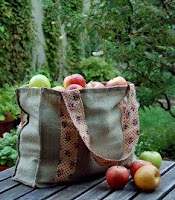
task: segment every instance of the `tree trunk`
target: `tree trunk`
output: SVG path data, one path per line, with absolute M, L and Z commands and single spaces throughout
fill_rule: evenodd
M 80 33 L 81 52 L 82 57 L 86 57 L 86 44 L 88 40 L 88 32 L 86 28 L 85 29 L 82 33 Z M 88 12 L 89 12 L 89 11 L 91 7 L 91 1 L 89 0 L 82 0 L 83 4 L 83 8 L 82 13 L 85 14 Z
M 61 35 L 60 38 L 61 42 L 60 42 L 61 44 L 59 52 L 60 52 L 59 66 L 59 70 L 58 81 L 60 83 L 62 82 L 64 77 L 67 76 L 67 69 L 66 71 L 67 65 L 67 60 L 66 62 L 67 57 L 67 53 L 66 49 L 67 43 L 67 38 L 65 30 L 65 25 L 64 23 L 62 24 L 60 16 L 58 16 L 58 20 L 60 24 Z M 60 8 L 58 9 L 61 9 L 61 4 L 60 2 Z
M 32 64 L 31 62 L 32 67 L 34 70 L 35 72 L 38 68 L 42 68 L 42 65 L 46 63 L 47 63 L 47 61 L 44 48 L 45 44 L 45 39 L 43 30 L 42 26 L 43 18 L 43 11 L 42 6 L 40 2 L 35 0 L 32 0 L 32 4 L 33 10 L 32 8 L 32 13 L 34 20 L 34 21 L 36 25 L 36 31 L 35 29 L 32 31 L 36 32 L 36 37 L 38 42 L 35 44 L 34 45 L 32 51 Z

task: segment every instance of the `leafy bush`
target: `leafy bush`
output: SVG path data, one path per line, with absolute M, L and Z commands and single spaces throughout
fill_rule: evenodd
M 136 154 L 139 156 L 143 151 L 147 150 L 154 151 L 158 151 L 164 158 L 167 157 L 173 159 L 175 159 L 175 142 L 174 138 L 175 132 L 174 126 L 175 128 L 175 122 L 171 115 L 162 109 L 158 107 L 152 107 L 151 109 L 145 108 L 144 110 L 142 109 L 139 110 L 140 120 L 141 134 L 136 149 Z
M 45 50 L 48 63 L 48 69 L 53 81 L 58 80 L 58 77 L 63 74 L 61 71 L 65 72 L 64 74 L 75 72 L 84 71 L 80 63 L 82 57 L 89 58 L 93 52 L 103 50 L 106 62 L 111 62 L 118 66 L 125 78 L 139 86 L 138 91 L 138 95 L 141 106 L 149 106 L 159 102 L 161 107 L 175 117 L 175 113 L 172 110 L 172 106 L 171 99 L 175 92 L 175 69 L 174 65 L 175 61 L 175 30 L 174 26 L 175 16 L 175 3 L 171 0 L 161 1 L 151 0 L 109 0 L 91 1 L 91 7 L 89 11 L 83 13 L 83 2 L 79 0 L 66 0 L 62 1 L 48 0 L 39 1 L 44 4 L 44 17 L 43 26 L 46 42 Z M 0 42 L 1 46 L 0 53 L 0 86 L 6 83 L 14 83 L 16 80 L 20 82 L 23 74 L 27 75 L 32 71 L 30 66 L 32 58 L 31 52 L 33 37 L 33 32 L 31 32 L 32 21 L 31 16 L 31 1 L 8 1 L 3 0 L 0 4 L 0 17 L 1 21 L 0 28 Z M 66 33 L 67 42 L 65 55 L 66 59 L 65 63 L 62 63 L 62 49 L 61 24 L 64 24 Z M 91 72 L 84 66 L 88 80 L 96 78 L 102 80 L 99 74 L 92 75 L 99 72 L 98 68 L 91 68 Z M 160 99 L 165 99 L 167 107 L 161 103 Z M 104 72 L 104 80 L 108 79 L 109 75 Z M 85 38 L 82 42 L 82 34 Z
M 138 90 L 138 95 L 141 106 L 148 106 L 152 105 L 156 102 L 159 102 L 160 106 L 174 117 L 175 117 L 175 113 L 172 112 L 171 96 L 175 93 L 175 40 L 175 27 L 174 29 L 175 15 L 174 3 L 170 0 L 163 1 L 149 0 L 119 0 L 117 1 L 113 0 L 107 1 L 103 0 L 98 3 L 93 3 L 89 14 L 87 18 L 87 24 L 89 32 L 90 41 L 94 41 L 94 37 L 93 30 L 95 29 L 97 34 L 97 38 L 101 38 L 96 40 L 96 46 L 98 45 L 101 50 L 105 52 L 105 57 L 112 59 L 119 63 L 122 71 L 127 79 L 140 86 Z M 167 106 L 161 104 L 160 99 L 165 99 Z
M 16 130 L 13 130 L 9 133 L 5 133 L 3 134 L 3 138 L 0 138 L 0 165 L 6 165 L 10 167 L 13 167 L 11 166 L 15 165 L 18 155 L 17 150 L 17 143 L 18 135 Z
M 20 113 L 20 111 L 19 107 L 16 102 L 15 91 L 15 87 L 11 87 L 7 84 L 5 84 L 3 88 L 0 88 L 0 120 L 4 120 L 6 115 L 10 114 L 15 120 L 19 115 Z
M 72 71 L 72 73 L 78 73 L 82 74 L 87 82 L 92 81 L 101 81 L 99 82 L 107 81 L 111 79 L 120 74 L 120 72 L 112 65 L 107 63 L 103 58 L 97 57 L 90 57 L 88 58 L 82 59 L 82 60 L 77 68 L 74 68 Z
M 148 106 L 152 105 L 156 102 L 158 102 L 164 110 L 168 111 L 171 115 L 175 117 L 175 113 L 172 113 L 170 97 L 175 93 L 175 68 L 174 66 L 175 60 L 174 56 L 175 52 L 175 41 L 174 37 L 175 33 L 174 23 L 175 19 L 175 6 L 174 1 L 168 0 L 164 1 L 148 0 L 112 0 L 108 1 L 104 0 L 98 1 L 92 1 L 90 10 L 86 13 L 82 13 L 82 6 L 81 1 L 69 1 L 67 0 L 60 3 L 62 8 L 60 14 L 66 29 L 67 35 L 67 47 L 69 55 L 67 59 L 69 66 L 74 67 L 78 64 L 81 57 L 83 56 L 88 58 L 95 51 L 103 50 L 106 61 L 111 60 L 121 67 L 119 69 L 128 80 L 140 86 L 138 94 L 141 106 Z M 82 51 L 83 45 L 81 39 L 81 34 L 85 34 L 84 51 Z M 168 107 L 161 104 L 160 99 L 166 99 Z M 70 58 L 72 62 L 69 63 Z M 72 38 L 74 42 L 70 39 Z
M 43 3 L 44 16 L 43 23 L 43 29 L 46 43 L 45 47 L 46 57 L 48 62 L 49 72 L 51 75 L 53 80 L 57 80 L 59 72 L 59 61 L 61 54 L 60 56 L 61 40 L 58 38 L 61 36 L 60 31 L 60 22 L 58 21 L 59 9 L 59 2 L 44 0 L 40 2 Z
M 31 64 L 32 56 L 31 52 L 34 39 L 34 33 L 30 30 L 33 25 L 32 20 L 32 8 L 30 0 L 10 1 L 2 0 L 0 3 L 0 61 L 0 88 L 6 83 L 13 85 L 17 82 L 20 82 L 24 75 L 24 74 L 28 74 L 31 68 Z

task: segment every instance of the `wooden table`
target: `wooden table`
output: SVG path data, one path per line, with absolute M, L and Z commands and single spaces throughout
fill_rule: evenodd
M 52 199 L 61 200 L 68 200 L 72 199 L 81 200 L 94 200 L 98 199 L 113 200 L 111 199 L 118 200 L 132 200 L 130 199 L 139 200 L 175 200 L 175 162 L 167 161 L 163 161 L 161 169 L 162 180 L 160 185 L 154 192 L 150 193 L 142 192 L 138 190 L 134 184 L 133 180 L 130 179 L 129 183 L 125 187 L 123 190 L 115 191 L 111 190 L 107 184 L 104 177 L 97 177 L 85 182 L 81 183 L 65 185 L 55 187 L 51 188 L 39 189 L 34 189 L 14 181 L 11 178 L 14 168 L 11 168 L 0 173 L 0 200 L 10 200 L 14 199 L 29 200 L 36 200 L 45 199 L 54 200 Z

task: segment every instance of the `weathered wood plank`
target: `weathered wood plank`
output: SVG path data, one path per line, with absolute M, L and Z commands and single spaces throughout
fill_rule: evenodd
M 33 200 L 46 199 L 55 194 L 61 191 L 61 193 L 63 189 L 66 190 L 67 190 L 68 187 L 71 187 L 75 184 L 68 185 L 68 183 L 66 187 L 66 185 L 54 187 L 52 188 L 36 189 L 29 193 L 25 195 L 24 195 L 20 198 L 17 199 L 22 200 Z M 86 184 L 89 184 L 89 182 L 86 182 Z M 95 181 L 97 180 L 94 180 L 91 182 Z
M 48 199 L 46 198 L 58 192 L 66 187 L 67 186 L 58 186 L 56 187 L 50 188 L 46 188 L 36 189 L 27 194 L 22 196 L 23 197 L 18 198 L 18 200 L 33 200 Z
M 102 199 L 105 196 L 109 195 L 112 191 L 108 185 L 106 181 L 103 181 L 103 182 L 97 185 L 91 189 L 84 193 L 80 196 L 75 199 L 77 200 L 81 200 L 79 199 L 85 200 L 96 199 L 94 198 L 98 199 Z
M 1 182 L 0 183 L 0 194 L 5 191 L 10 189 L 11 188 L 15 187 L 15 186 L 19 185 L 19 183 L 14 181 L 10 178 L 5 180 Z
M 103 182 L 90 190 L 83 194 L 75 200 L 80 200 L 80 199 L 84 200 L 88 199 L 92 199 L 97 198 L 95 199 L 100 199 L 104 198 L 110 200 L 114 199 L 118 199 L 119 198 L 120 200 L 123 199 L 125 200 L 130 198 L 134 196 L 138 193 L 138 189 L 135 186 L 132 180 L 130 180 L 130 181 L 125 187 L 123 190 L 115 191 L 113 192 L 107 185 L 106 181 Z M 171 167 L 175 165 L 175 163 L 169 162 L 163 162 L 162 166 L 160 170 L 161 170 L 161 174 L 164 174 L 168 169 L 173 168 Z
M 160 185 L 159 186 L 154 192 L 150 193 L 143 193 L 139 194 L 136 198 L 135 196 L 135 200 L 141 200 L 146 199 L 153 200 L 157 199 L 158 200 L 162 200 L 162 198 L 168 194 L 172 189 L 173 188 L 175 187 L 175 167 L 174 167 L 171 169 L 166 173 L 162 176 L 162 180 Z
M 131 199 L 142 200 L 140 199 L 158 200 L 162 200 L 164 196 L 167 196 L 163 199 L 167 200 L 171 200 L 175 199 L 175 187 L 175 162 L 164 161 L 161 168 L 162 180 L 161 184 L 154 192 L 150 193 L 140 193 L 134 184 L 133 180 L 130 181 L 123 190 L 118 191 L 114 191 L 110 189 L 105 180 L 103 176 L 86 182 L 76 183 L 70 185 L 56 186 L 58 187 L 39 189 L 33 189 L 29 187 L 14 181 L 8 177 L 12 175 L 14 168 L 11 168 L 0 173 L 1 182 L 0 183 L 0 199 L 6 200 L 15 199 L 27 200 L 27 199 L 31 200 L 50 199 L 48 200 L 59 199 L 64 199 L 69 200 L 74 199 L 79 200 L 102 199 L 111 200 L 118 199 L 122 200 Z
M 100 183 L 104 180 L 104 177 L 102 177 L 100 178 L 86 182 L 81 183 L 77 183 L 72 185 L 60 192 L 50 197 L 49 200 L 62 199 L 70 200 L 75 198 L 81 194 L 87 191 L 91 188 Z
M 1 172 L 0 173 L 0 181 L 2 181 L 12 176 L 12 175 L 14 171 L 14 167 L 7 169 Z
M 30 187 L 24 185 L 21 185 L 17 186 L 8 190 L 7 191 L 2 193 L 1 195 L 0 193 L 0 199 L 6 200 L 10 200 L 18 198 L 27 193 L 32 191 L 33 189 Z
M 168 194 L 167 195 L 164 199 L 163 197 L 163 200 L 174 200 L 175 198 L 175 188 Z
M 161 169 L 160 167 L 161 175 L 162 175 L 166 173 L 167 171 L 175 166 L 175 162 L 171 161 L 163 161 L 162 164 Z
M 137 192 L 137 190 L 134 185 L 133 182 L 128 182 L 130 183 L 126 185 L 128 186 L 124 188 L 126 189 L 120 190 L 115 191 L 115 195 L 112 195 L 110 197 L 111 192 L 113 194 L 114 190 L 111 190 L 106 181 L 102 182 L 104 183 L 98 185 L 92 189 L 75 199 L 77 200 L 81 200 L 98 199 L 103 199 L 108 196 L 110 196 L 109 200 L 110 198 L 112 200 L 117 199 L 122 199 L 118 197 L 121 197 L 126 200 L 128 198 L 123 198 L 123 196 L 126 196 L 122 193 L 124 192 L 127 196 L 130 192 L 132 197 L 133 193 L 133 192 Z

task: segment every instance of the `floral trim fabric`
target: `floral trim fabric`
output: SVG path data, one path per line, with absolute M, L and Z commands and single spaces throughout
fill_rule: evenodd
M 70 180 L 74 173 L 75 173 L 77 161 L 78 153 L 78 132 L 71 120 L 64 102 L 62 98 L 60 110 L 61 126 L 61 131 L 60 150 L 60 157 L 59 164 L 57 170 L 56 179 L 55 177 L 55 182 L 64 182 Z M 72 103 L 69 105 L 69 109 L 72 110 L 74 109 L 74 103 Z
M 138 104 L 136 99 L 136 95 L 135 88 L 134 84 L 129 84 L 130 90 L 128 96 L 121 101 L 118 106 L 120 108 L 122 115 L 122 119 L 121 121 L 124 139 L 124 153 L 121 159 L 120 164 L 121 165 L 130 165 L 130 164 L 132 161 L 132 156 L 134 149 L 139 137 L 139 121 L 138 108 Z

